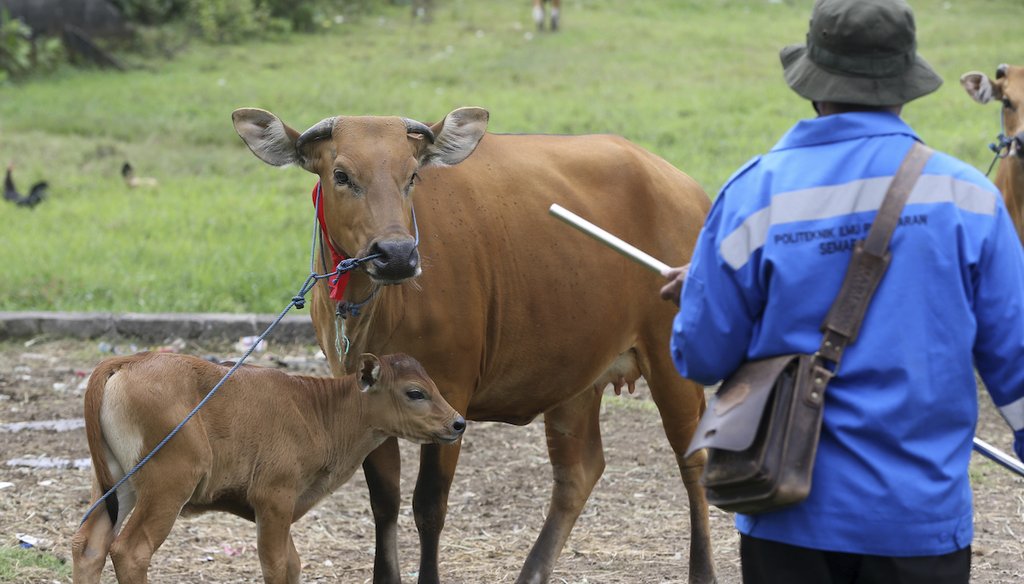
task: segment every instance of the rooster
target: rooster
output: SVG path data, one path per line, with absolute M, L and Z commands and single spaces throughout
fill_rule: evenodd
M 33 208 L 40 203 L 47 196 L 48 183 L 44 181 L 36 182 L 31 188 L 28 195 L 22 196 L 17 190 L 14 183 L 12 174 L 14 165 L 10 163 L 7 168 L 4 185 L 4 199 L 19 206 Z
M 147 177 L 139 177 L 135 176 L 133 167 L 129 162 L 125 162 L 121 171 L 122 176 L 125 182 L 130 188 L 145 187 L 156 187 L 158 184 L 155 178 Z

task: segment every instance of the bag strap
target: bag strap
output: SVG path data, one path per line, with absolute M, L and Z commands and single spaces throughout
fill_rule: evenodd
M 888 246 L 905 204 L 933 150 L 915 141 L 891 182 L 884 199 L 865 239 L 857 242 L 840 291 L 821 327 L 824 333 L 821 345 L 816 355 L 815 382 L 820 375 L 825 377 L 820 382 L 822 389 L 829 379 L 836 374 L 844 349 L 856 339 L 868 305 L 891 260 L 891 253 Z M 822 363 L 823 359 L 832 362 L 832 366 Z

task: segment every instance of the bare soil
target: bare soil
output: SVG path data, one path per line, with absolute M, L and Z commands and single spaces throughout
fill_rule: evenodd
M 656 411 L 641 384 L 635 396 L 606 397 L 602 420 L 607 467 L 559 560 L 551 582 L 619 584 L 686 582 L 689 540 L 686 497 Z M 38 545 L 70 563 L 70 539 L 90 503 L 90 469 L 17 467 L 8 462 L 16 458 L 45 457 L 73 460 L 89 457 L 83 430 L 3 429 L 2 424 L 81 418 L 81 385 L 95 364 L 112 352 L 134 351 L 128 341 L 112 347 L 95 342 L 45 340 L 34 343 L 0 343 L 0 481 L 14 484 L 0 491 L 0 546 L 18 546 L 17 533 L 45 539 Z M 542 524 L 552 484 L 541 419 L 525 427 L 472 422 L 466 435 L 442 543 L 442 579 L 447 582 L 484 583 L 512 582 Z M 374 536 L 365 482 L 360 473 L 293 527 L 306 582 L 371 582 Z M 210 582 L 225 583 L 261 581 L 252 524 L 224 513 L 180 519 L 155 558 L 150 574 L 152 583 Z M 977 502 L 972 581 L 981 584 L 1024 582 L 1024 481 L 976 454 L 971 469 Z M 400 526 L 401 563 L 406 581 L 415 582 L 419 551 L 411 509 L 411 493 L 417 465 L 417 447 L 403 443 L 403 504 Z M 712 536 L 719 579 L 724 583 L 739 582 L 737 539 L 730 514 L 711 509 Z M 255 354 L 255 364 L 286 367 L 295 372 L 326 374 L 326 368 L 315 347 L 271 345 L 268 351 Z M 984 394 L 978 436 L 1010 452 L 1010 433 Z M 240 354 L 231 346 L 202 346 L 180 343 L 176 350 L 225 360 Z M 26 584 L 68 582 L 70 578 L 34 573 L 25 576 Z M 104 580 L 114 582 L 109 562 Z

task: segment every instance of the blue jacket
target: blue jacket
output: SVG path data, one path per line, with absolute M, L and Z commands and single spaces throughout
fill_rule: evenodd
M 975 366 L 995 403 L 1019 437 L 1024 429 L 1024 253 L 997 189 L 976 169 L 938 152 L 929 161 L 906 206 L 891 243 L 893 260 L 869 307 L 859 337 L 847 349 L 837 375 L 827 389 L 822 432 L 809 499 L 796 506 L 767 514 L 736 516 L 738 530 L 752 536 L 816 549 L 889 556 L 942 555 L 968 546 L 972 538 L 972 494 L 967 472 L 978 411 Z M 681 297 L 681 309 L 673 325 L 672 354 L 680 374 L 708 385 L 731 374 L 743 361 L 790 353 L 813 353 L 821 342 L 820 326 L 839 289 L 855 240 L 863 239 L 895 171 L 917 135 L 899 117 L 886 113 L 847 113 L 798 122 L 769 153 L 751 161 L 729 180 L 715 201 L 699 239 Z

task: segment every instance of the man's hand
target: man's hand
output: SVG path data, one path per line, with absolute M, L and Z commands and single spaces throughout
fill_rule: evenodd
M 671 301 L 678 306 L 680 301 L 680 297 L 684 282 L 689 268 L 689 263 L 682 266 L 671 268 L 661 274 L 670 281 L 660 289 L 660 294 L 662 299 Z

